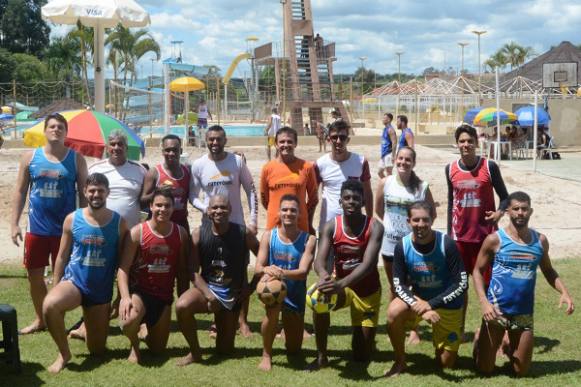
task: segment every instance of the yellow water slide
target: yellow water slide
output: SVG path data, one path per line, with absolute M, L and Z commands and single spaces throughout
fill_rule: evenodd
M 228 69 L 224 77 L 223 78 L 223 83 L 227 85 L 240 61 L 251 58 L 251 55 L 248 53 L 242 53 L 235 57 Z

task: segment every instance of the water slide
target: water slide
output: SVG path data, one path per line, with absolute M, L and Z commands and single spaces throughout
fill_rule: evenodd
M 224 77 L 223 78 L 223 84 L 227 84 L 231 78 L 236 68 L 240 62 L 241 61 L 246 59 L 250 59 L 252 56 L 248 53 L 242 53 L 235 57 L 228 69 Z

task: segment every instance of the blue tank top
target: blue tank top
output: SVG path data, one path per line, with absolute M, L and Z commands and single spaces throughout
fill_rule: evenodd
M 381 158 L 382 158 L 391 153 L 393 148 L 393 145 L 391 139 L 389 135 L 389 129 L 393 130 L 393 129 L 392 125 L 388 125 L 388 126 L 384 128 L 382 135 L 381 144 Z
M 445 252 L 445 235 L 439 231 L 435 231 L 435 241 L 433 250 L 428 254 L 423 254 L 417 251 L 413 245 L 411 232 L 402 239 L 406 266 L 408 275 L 410 279 L 414 294 L 427 301 L 445 292 L 452 284 L 453 278 L 448 267 Z M 458 309 L 462 307 L 463 301 L 463 297 L 458 297 L 453 301 L 440 307 L 446 309 Z
M 95 226 L 88 223 L 83 214 L 83 209 L 77 209 L 74 214 L 72 227 L 73 241 L 72 251 L 69 262 L 65 269 L 63 280 L 70 280 L 79 288 L 83 295 L 87 296 L 97 304 L 111 302 L 115 272 L 118 265 L 118 247 L 119 239 L 120 215 L 114 211 L 110 221 L 103 227 Z
M 278 234 L 278 228 L 274 227 L 271 232 L 268 264 L 276 266 L 285 270 L 295 270 L 299 268 L 301 258 L 305 250 L 309 234 L 303 231 L 301 231 L 298 237 L 291 243 L 284 243 L 280 238 Z M 284 279 L 287 289 L 287 295 L 284 301 L 285 306 L 297 312 L 303 313 L 305 309 L 306 280 L 298 280 Z
M 406 134 L 409 133 L 413 138 L 413 133 L 411 129 L 412 128 L 406 128 L 402 130 L 402 133 L 399 139 L 398 145 L 398 149 L 403 148 L 401 147 L 409 146 L 409 145 L 406 140 Z
M 36 148 L 34 152 L 29 167 L 30 180 L 31 184 L 29 199 L 29 214 L 28 231 L 33 234 L 43 236 L 60 236 L 62 232 L 62 227 L 65 217 L 76 209 L 76 181 L 77 177 L 76 154 L 73 150 L 69 150 L 63 161 L 59 162 L 54 162 L 47 159 L 43 148 Z
M 537 268 L 544 254 L 544 250 L 538 234 L 535 230 L 530 229 L 531 239 L 529 244 L 517 243 L 509 237 L 505 230 L 501 229 L 496 232 L 500 240 L 500 246 L 494 258 L 491 279 L 487 294 L 488 299 L 490 303 L 497 306 L 503 314 L 510 315 L 532 314 L 534 309 L 534 296 Z

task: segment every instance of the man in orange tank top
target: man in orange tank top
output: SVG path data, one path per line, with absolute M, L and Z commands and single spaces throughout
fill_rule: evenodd
M 369 362 L 374 343 L 381 298 L 381 287 L 377 266 L 378 256 L 384 230 L 383 225 L 372 218 L 363 215 L 364 197 L 362 182 L 355 180 L 347 180 L 342 184 L 340 202 L 344 214 L 326 223 L 323 228 L 314 267 L 319 278 L 317 286 L 319 291 L 328 296 L 337 295 L 337 300 L 333 310 L 350 307 L 353 331 L 352 344 L 352 352 L 354 361 Z M 318 356 L 310 365 L 308 370 L 315 370 L 327 366 L 327 339 L 330 322 L 330 313 L 314 313 L 315 334 Z M 334 267 L 335 275 L 331 275 Z
M 173 211 L 174 199 L 169 189 L 155 189 L 151 205 L 152 218 L 133 227 L 125 241 L 120 265 L 117 277 L 121 299 L 119 311 L 120 325 L 124 333 L 130 341 L 131 349 L 128 361 L 139 364 L 140 356 L 138 332 L 142 323 L 146 323 L 148 331 L 146 343 L 152 352 L 156 354 L 164 351 L 167 345 L 171 316 L 171 305 L 173 301 L 174 283 L 177 276 L 178 296 L 187 290 L 189 278 L 187 266 L 189 238 L 185 229 L 170 220 Z

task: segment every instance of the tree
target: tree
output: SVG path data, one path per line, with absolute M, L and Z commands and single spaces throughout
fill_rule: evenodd
M 72 39 L 65 37 L 57 37 L 52 41 L 45 54 L 44 61 L 47 65 L 49 70 L 56 79 L 63 79 L 67 82 L 66 89 L 66 94 L 67 98 L 70 98 L 70 82 L 76 77 L 80 77 L 82 69 L 80 52 L 79 54 L 77 43 Z
M 508 59 L 507 58 L 502 50 L 499 50 L 484 62 L 486 68 L 490 69 L 490 71 L 495 71 L 496 68 L 502 69 L 505 68 L 508 63 Z
M 146 53 L 153 52 L 156 56 L 157 61 L 161 58 L 161 51 L 159 45 L 149 33 L 147 29 L 141 29 L 134 32 L 120 24 L 116 28 L 110 31 L 104 43 L 109 46 L 109 49 L 115 51 L 114 57 L 115 63 L 119 63 L 119 71 L 123 73 L 123 84 L 127 85 L 129 79 L 129 85 L 133 85 L 137 77 L 136 64 Z M 109 59 L 113 58 L 110 54 Z
M 93 28 L 84 26 L 79 21 L 76 26 L 66 35 L 67 39 L 74 41 L 80 50 L 82 78 L 84 82 L 85 93 L 88 99 L 88 104 L 92 105 L 88 79 L 88 64 L 91 63 L 94 51 L 94 33 Z
M 12 76 L 16 67 L 16 62 L 12 54 L 7 50 L 0 47 L 0 83 L 6 83 L 12 81 Z
M 46 23 L 41 17 L 41 7 L 45 4 L 46 0 L 0 0 L 0 10 L 1 14 L 0 27 L 0 47 L 6 48 L 10 51 L 16 53 L 27 53 L 41 57 L 45 48 L 49 43 L 49 39 L 50 29 Z
M 503 46 L 500 50 L 504 55 L 508 64 L 510 64 L 511 71 L 514 67 L 518 67 L 525 63 L 526 59 L 527 59 L 535 53 L 532 47 L 524 47 L 520 45 L 515 42 L 511 41 Z
M 20 53 L 14 53 L 13 57 L 16 63 L 12 76 L 16 82 L 21 83 L 38 82 L 45 81 L 49 73 L 47 66 L 36 57 L 32 55 Z

